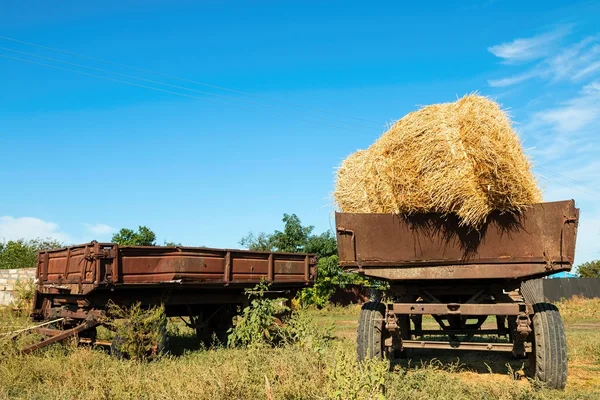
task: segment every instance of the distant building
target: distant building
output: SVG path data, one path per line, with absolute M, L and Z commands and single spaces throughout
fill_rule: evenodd
M 576 275 L 568 272 L 563 271 L 549 276 L 547 277 L 548 279 L 567 278 L 578 278 L 580 277 Z

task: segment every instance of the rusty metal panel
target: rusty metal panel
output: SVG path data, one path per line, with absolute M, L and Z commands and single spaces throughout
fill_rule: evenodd
M 472 342 L 455 342 L 433 341 L 407 340 L 402 340 L 402 347 L 408 349 L 434 349 L 457 350 L 482 351 L 511 352 L 513 351 L 513 343 L 494 343 Z M 525 351 L 528 353 L 532 351 L 531 344 L 529 343 L 525 343 Z
M 478 231 L 461 227 L 456 217 L 427 214 L 407 217 L 393 214 L 370 214 L 336 213 L 336 227 L 340 263 L 345 269 L 362 271 L 367 275 L 389 280 L 442 279 L 505 279 L 546 275 L 571 268 L 574 256 L 579 211 L 573 201 L 566 201 L 536 204 L 527 209 L 519 217 L 508 214 L 492 214 L 487 224 Z
M 268 259 L 260 260 L 261 259 L 256 259 L 234 258 L 232 261 L 232 267 L 233 279 L 236 280 L 236 275 L 241 274 L 246 274 L 259 275 L 267 277 L 268 273 Z
M 77 292 L 80 293 L 96 280 L 97 275 L 101 275 L 103 271 L 102 266 L 99 262 L 98 255 L 99 248 L 97 243 L 89 243 L 55 250 L 43 251 L 38 254 L 38 266 L 37 275 L 41 284 L 45 282 L 63 284 L 76 284 Z
M 314 271 L 316 260 L 315 256 L 303 254 L 258 252 L 249 251 L 185 247 L 137 246 L 120 246 L 110 243 L 93 243 L 39 253 L 38 277 L 44 278 L 40 290 L 45 293 L 66 291 L 72 294 L 85 294 L 99 286 L 150 284 L 180 284 L 185 283 L 225 285 L 238 283 L 250 286 L 258 283 L 262 279 L 268 279 L 276 284 L 280 282 L 287 285 L 295 283 L 303 285 L 314 280 L 314 274 L 307 275 L 306 270 Z
M 522 311 L 528 314 L 533 312 L 526 304 L 512 303 L 486 304 L 462 304 L 450 303 L 446 304 L 430 303 L 393 303 L 392 308 L 393 312 L 397 314 L 416 314 L 439 315 L 519 315 Z
M 385 266 L 380 265 L 377 267 L 363 267 L 366 274 L 372 277 L 383 279 L 396 280 L 430 280 L 453 279 L 517 279 L 521 277 L 541 277 L 556 272 L 570 270 L 571 264 L 554 264 L 550 265 L 543 263 L 526 263 L 512 264 L 507 262 L 505 263 L 437 265 L 425 265 L 421 264 L 413 265 L 405 265 L 398 267 L 392 264 Z M 346 267 L 347 270 L 352 270 L 353 268 Z

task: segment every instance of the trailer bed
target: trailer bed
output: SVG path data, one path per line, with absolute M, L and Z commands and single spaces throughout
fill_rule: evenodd
M 579 211 L 572 200 L 531 205 L 520 216 L 496 213 L 490 216 L 488 223 L 478 231 L 460 226 L 457 218 L 430 214 L 407 217 L 391 214 L 336 213 L 336 221 L 339 257 L 341 266 L 346 270 L 363 273 L 368 276 L 392 281 L 417 280 L 494 279 L 519 279 L 540 277 L 562 271 L 569 271 L 573 264 Z
M 359 361 L 369 358 L 394 358 L 413 348 L 428 349 L 506 351 L 519 358 L 529 357 L 528 374 L 549 388 L 564 389 L 567 376 L 567 348 L 563 323 L 556 305 L 545 303 L 539 278 L 561 271 L 569 271 L 573 264 L 579 212 L 573 200 L 532 205 L 518 216 L 498 213 L 491 215 L 486 225 L 477 230 L 461 227 L 456 217 L 431 214 L 404 216 L 388 214 L 363 214 L 335 213 L 340 264 L 345 269 L 390 282 L 382 301 L 377 297 L 362 306 L 357 328 L 357 353 Z M 423 315 L 430 315 L 440 326 L 439 330 L 423 329 Z M 489 316 L 495 316 L 495 329 L 482 329 Z
M 316 260 L 313 255 L 188 247 L 138 246 L 120 246 L 116 244 L 93 242 L 61 249 L 40 252 L 38 256 L 37 274 L 39 291 L 45 293 L 60 291 L 76 295 L 84 295 L 97 290 L 136 286 L 160 285 L 209 287 L 244 286 L 250 287 L 264 280 L 271 282 L 273 287 L 294 286 L 305 286 L 312 282 Z

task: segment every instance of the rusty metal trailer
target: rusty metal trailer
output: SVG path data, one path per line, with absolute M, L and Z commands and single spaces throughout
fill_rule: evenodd
M 91 342 L 95 341 L 95 327 L 100 324 L 109 302 L 122 306 L 129 306 L 139 302 L 143 308 L 164 304 L 167 316 L 189 317 L 188 325 L 194 328 L 203 340 L 209 340 L 214 333 L 222 338 L 232 324 L 232 318 L 240 307 L 247 305 L 248 301 L 245 290 L 264 280 L 271 284 L 267 296 L 291 299 L 298 291 L 314 283 L 316 260 L 315 255 L 188 247 L 138 246 L 120 246 L 114 243 L 91 242 L 66 248 L 39 252 L 38 257 L 32 319 L 45 322 L 41 326 L 57 320 L 63 321 L 60 329 L 37 326 L 37 330 L 49 338 L 23 350 L 27 353 L 49 344 L 76 335 L 83 341 Z
M 456 217 L 428 214 L 405 217 L 391 214 L 368 214 L 336 213 L 336 226 L 340 264 L 343 269 L 389 282 L 388 301 L 372 301 L 365 304 L 360 314 L 357 335 L 358 359 L 392 357 L 403 354 L 406 349 L 455 349 L 510 352 L 517 357 L 529 357 L 529 372 L 536 379 L 553 388 L 565 388 L 567 376 L 566 340 L 562 320 L 556 306 L 545 302 L 539 278 L 572 268 L 574 256 L 579 212 L 572 200 L 532 205 L 519 215 L 494 213 L 479 231 L 461 227 Z M 423 329 L 423 315 L 432 315 L 440 329 Z M 496 316 L 493 328 L 484 329 L 484 322 L 491 316 Z M 506 337 L 504 342 L 490 336 Z

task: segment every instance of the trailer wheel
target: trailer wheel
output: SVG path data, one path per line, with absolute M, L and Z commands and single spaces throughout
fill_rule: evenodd
M 567 364 L 567 351 L 566 340 L 563 322 L 558 309 L 554 305 L 546 303 L 534 304 L 533 329 L 533 350 L 530 354 L 529 359 L 530 375 L 545 387 L 556 389 L 564 389 L 566 384 L 568 367 Z
M 366 302 L 363 306 L 360 313 L 357 331 L 357 357 L 359 362 L 369 358 L 383 359 L 385 355 L 384 342 L 386 334 L 384 326 L 386 310 L 385 304 L 378 302 Z
M 523 297 L 525 301 L 531 304 L 543 303 L 545 300 L 543 289 L 543 279 L 534 279 L 522 282 L 520 286 L 520 293 Z

